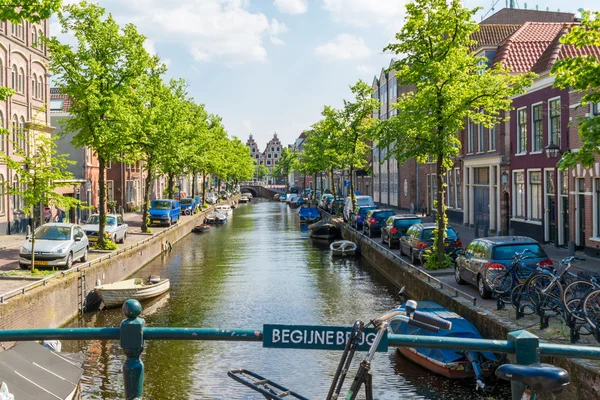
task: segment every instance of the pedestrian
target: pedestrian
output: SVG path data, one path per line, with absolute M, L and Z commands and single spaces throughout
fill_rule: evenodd
M 60 223 L 62 223 L 64 220 L 65 213 L 62 209 L 58 208 L 57 207 L 56 221 Z
M 50 207 L 46 204 L 43 211 L 44 219 L 45 223 L 46 223 L 50 222 L 52 213 Z

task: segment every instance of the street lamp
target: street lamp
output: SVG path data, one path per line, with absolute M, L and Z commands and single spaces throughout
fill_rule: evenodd
M 554 158 L 557 158 L 562 153 L 559 146 L 555 143 L 551 143 L 544 148 L 548 159 Z

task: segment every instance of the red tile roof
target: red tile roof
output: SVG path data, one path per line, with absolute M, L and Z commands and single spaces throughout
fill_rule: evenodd
M 50 88 L 50 98 L 53 99 L 63 99 L 62 109 L 62 112 L 68 112 L 70 108 L 71 104 L 71 98 L 66 95 L 62 94 L 59 88 Z M 51 110 L 49 111 L 54 112 L 61 112 L 61 111 Z
M 545 54 L 546 51 L 553 42 L 557 43 L 558 38 L 564 33 L 565 23 L 533 23 L 527 22 L 511 35 L 501 44 L 495 57 L 493 63 L 501 62 L 513 72 L 530 72 L 544 55 L 551 59 L 551 54 Z
M 503 42 L 506 38 L 517 30 L 522 25 L 514 24 L 492 24 L 488 25 L 480 25 L 479 30 L 472 34 L 472 38 L 478 43 L 473 46 L 473 50 L 485 46 L 496 46 Z

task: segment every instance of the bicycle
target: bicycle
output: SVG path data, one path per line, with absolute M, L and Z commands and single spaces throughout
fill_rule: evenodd
M 387 330 L 391 321 L 398 320 L 414 326 L 437 333 L 441 329 L 449 330 L 452 326 L 451 322 L 428 314 L 417 311 L 417 302 L 410 300 L 405 303 L 404 310 L 394 309 L 365 325 L 362 321 L 358 320 L 354 323 L 328 393 L 326 400 L 338 399 L 353 357 L 364 330 L 371 326 L 376 328 L 377 332 L 364 359 L 360 364 L 351 386 L 345 397 L 341 397 L 347 400 L 352 400 L 356 399 L 360 390 L 364 384 L 366 400 L 373 400 L 372 385 L 371 363 L 384 334 Z M 228 376 L 263 395 L 266 399 L 273 400 L 288 399 L 309 400 L 309 399 L 273 381 L 246 369 L 236 369 L 228 372 Z
M 526 388 L 520 400 L 535 400 L 537 394 L 546 393 L 561 393 L 570 383 L 570 376 L 568 372 L 561 368 L 548 364 L 517 365 L 513 364 L 504 364 L 495 371 L 495 375 L 499 378 L 504 380 L 520 382 L 525 384 Z
M 573 318 L 575 323 L 581 324 L 586 322 L 586 321 L 583 311 L 583 301 L 588 294 L 597 289 L 600 289 L 600 277 L 590 276 L 583 277 L 578 274 L 577 279 L 567 285 L 563 294 L 563 303 L 565 306 L 567 311 Z
M 563 286 L 567 286 L 566 279 L 566 274 L 571 266 L 571 261 L 576 260 L 583 261 L 586 259 L 575 256 L 569 256 L 560 261 L 558 268 L 553 271 L 546 269 L 538 269 L 528 277 L 525 283 L 525 291 L 530 294 L 530 298 L 537 308 L 538 313 L 547 310 L 553 310 L 563 315 L 567 305 L 563 304 L 564 292 Z

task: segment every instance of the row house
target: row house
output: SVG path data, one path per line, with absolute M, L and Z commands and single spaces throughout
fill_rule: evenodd
M 50 134 L 52 130 L 49 111 L 46 106 L 49 95 L 48 79 L 49 73 L 47 66 L 49 62 L 46 46 L 42 44 L 41 38 L 49 36 L 49 20 L 44 20 L 38 23 L 31 23 L 25 20 L 20 23 L 12 23 L 8 21 L 0 21 L 0 86 L 11 88 L 15 91 L 14 95 L 0 103 L 0 128 L 7 130 L 9 134 L 0 136 L 0 152 L 12 154 L 17 146 L 26 151 L 35 151 L 35 136 L 39 134 Z M 5 185 L 19 188 L 19 170 L 11 170 L 0 162 L 0 235 L 24 233 L 30 221 L 23 211 L 25 205 L 21 196 L 8 196 L 4 189 Z

